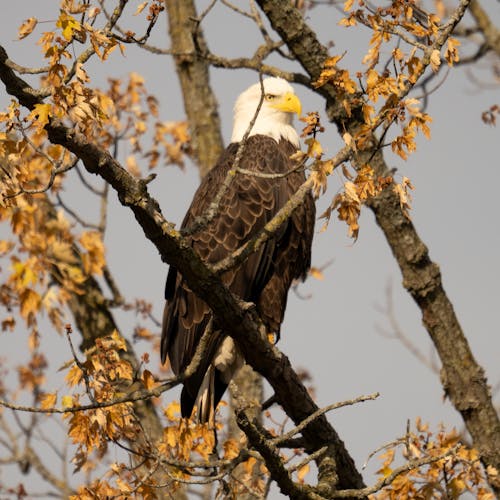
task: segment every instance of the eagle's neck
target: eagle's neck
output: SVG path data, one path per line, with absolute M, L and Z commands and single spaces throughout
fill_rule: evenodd
M 268 112 L 262 108 L 248 136 L 259 135 L 264 135 L 273 138 L 278 144 L 281 139 L 288 141 L 298 149 L 300 146 L 299 137 L 295 129 L 292 124 L 292 114 L 274 111 Z M 249 114 L 247 110 L 235 111 L 234 122 L 231 142 L 236 143 L 241 141 L 245 135 L 253 117 L 253 113 Z

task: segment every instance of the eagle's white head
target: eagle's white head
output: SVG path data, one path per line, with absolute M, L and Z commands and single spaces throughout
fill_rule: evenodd
M 271 77 L 263 80 L 264 97 L 262 105 L 249 136 L 260 134 L 271 137 L 277 141 L 283 138 L 299 148 L 299 137 L 293 126 L 293 114 L 301 115 L 301 104 L 299 99 L 295 94 L 290 84 L 283 78 Z M 262 91 L 260 82 L 251 86 L 240 95 L 236 101 L 234 108 L 234 121 L 231 142 L 241 142 L 254 116 L 261 98 Z

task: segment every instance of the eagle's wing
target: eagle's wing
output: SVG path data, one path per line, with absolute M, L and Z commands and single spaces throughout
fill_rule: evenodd
M 297 172 L 289 176 L 272 178 L 260 177 L 259 173 L 286 173 L 294 166 L 289 158 L 294 146 L 286 147 L 265 136 L 252 136 L 247 141 L 238 167 L 256 175 L 237 173 L 221 200 L 217 214 L 206 226 L 190 237 L 191 245 L 205 262 L 215 263 L 229 255 L 240 246 L 258 233 L 286 202 L 304 180 L 304 174 Z M 276 234 L 241 264 L 225 273 L 222 278 L 231 291 L 244 300 L 256 303 L 271 330 L 278 332 L 286 304 L 286 296 L 292 280 L 305 274 L 310 264 L 310 243 L 314 221 L 314 205 L 311 198 Z M 211 312 L 208 306 L 191 291 L 175 268 L 170 267 L 165 292 L 167 302 L 164 314 L 161 345 L 162 362 L 168 356 L 174 373 L 181 373 L 188 365 L 211 318 Z M 196 193 L 182 225 L 185 229 L 199 216 L 204 215 L 220 189 L 228 171 L 232 168 L 239 145 L 231 143 L 217 164 L 202 182 Z M 185 382 L 181 402 L 183 416 L 190 415 L 200 387 L 221 342 L 226 335 L 221 331 L 211 334 L 206 355 L 194 375 Z M 228 383 L 220 379 L 216 381 L 214 405 L 218 403 Z M 263 290 L 269 303 L 264 304 Z
M 257 306 L 263 320 L 268 326 L 270 332 L 274 332 L 279 340 L 280 326 L 283 320 L 287 302 L 288 291 L 294 280 L 305 280 L 311 265 L 311 250 L 315 221 L 315 203 L 310 191 L 306 196 L 303 203 L 293 212 L 286 226 L 273 255 L 273 268 L 268 280 L 260 295 Z M 287 200 L 296 192 L 305 180 L 304 170 L 298 170 L 287 176 L 286 195 Z M 295 151 L 295 147 L 287 141 L 280 141 L 280 147 L 288 159 Z M 293 161 L 289 162 L 288 171 L 293 168 Z

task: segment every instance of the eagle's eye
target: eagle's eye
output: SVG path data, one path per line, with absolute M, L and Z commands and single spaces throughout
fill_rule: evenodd
M 271 94 L 267 94 L 266 93 L 265 98 L 267 101 L 271 101 L 273 100 L 278 96 Z

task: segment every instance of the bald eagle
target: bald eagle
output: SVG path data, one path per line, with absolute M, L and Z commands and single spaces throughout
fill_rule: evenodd
M 277 213 L 305 180 L 304 170 L 290 157 L 299 147 L 299 137 L 292 124 L 294 114 L 300 115 L 301 104 L 289 83 L 280 78 L 267 78 L 245 90 L 238 98 L 234 108 L 234 124 L 231 142 L 214 167 L 203 180 L 195 194 L 181 227 L 189 228 L 197 217 L 204 215 L 219 191 L 229 170 L 235 166 L 235 157 L 246 134 L 238 166 L 240 170 L 236 175 L 220 201 L 216 215 L 201 229 L 188 236 L 191 245 L 203 260 L 212 264 L 225 258 L 258 233 Z M 163 318 L 161 344 L 161 359 L 163 364 L 168 356 L 174 374 L 180 374 L 188 366 L 206 329 L 212 328 L 205 354 L 194 375 L 185 380 L 181 395 L 181 412 L 183 417 L 191 417 L 195 405 L 197 409 L 196 419 L 201 423 L 213 421 L 215 409 L 232 377 L 242 364 L 243 359 L 228 332 L 217 329 L 217 322 L 208 306 L 192 292 L 180 273 L 170 266 L 165 289 L 166 304 Z M 311 247 L 315 217 L 315 207 L 312 195 L 308 194 L 303 203 L 269 240 L 243 262 L 222 275 L 223 283 L 242 300 L 254 303 L 268 331 L 278 338 L 286 307 L 288 290 L 295 279 L 305 279 L 311 260 Z M 262 99 L 261 107 L 249 134 L 247 131 Z

